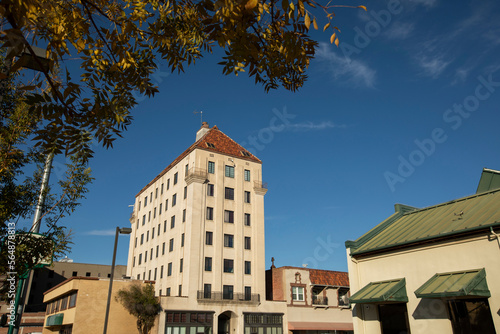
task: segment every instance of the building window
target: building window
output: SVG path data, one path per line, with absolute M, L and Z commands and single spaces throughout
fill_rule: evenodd
M 138 239 L 136 236 L 135 240 L 135 244 L 134 246 L 136 249 L 137 245 Z
M 244 173 L 244 180 L 246 181 L 250 181 L 250 170 L 246 170 L 245 168 Z
M 230 166 L 226 165 L 225 168 L 225 176 L 227 177 L 234 178 L 234 166 Z
M 154 239 L 155 233 L 155 227 L 152 228 L 151 239 Z
M 172 199 L 172 207 L 176 205 L 176 194 L 173 194 Z
M 249 226 L 251 225 L 250 214 L 246 213 L 244 215 L 244 224 L 245 226 Z
M 154 271 L 154 279 L 156 282 L 157 278 L 157 268 L 155 268 Z
M 144 226 L 146 221 L 146 215 L 143 215 L 142 225 Z
M 166 254 L 165 253 L 165 245 L 166 247 L 165 242 L 163 242 L 162 247 L 162 255 Z
M 148 198 L 147 195 L 144 200 L 144 207 L 148 206 L 147 205 L 147 202 Z
M 172 262 L 169 262 L 167 266 L 167 276 L 171 276 L 172 274 Z
M 145 251 L 144 260 L 145 264 L 147 261 L 147 256 L 148 258 L 147 254 L 148 256 L 148 251 Z
M 171 294 L 171 289 L 169 286 L 166 290 L 166 296 L 170 296 Z
M 184 247 L 185 234 L 183 232 L 181 235 L 181 247 Z
M 206 237 L 205 244 L 208 245 L 212 245 L 213 243 L 213 232 L 209 231 L 206 231 Z
M 179 272 L 182 273 L 183 271 L 183 258 L 180 259 L 180 263 Z
M 234 223 L 234 211 L 226 210 L 224 212 L 224 222 L 230 223 Z
M 245 261 L 245 266 L 244 270 L 245 274 L 250 275 L 251 273 L 251 262 L 249 261 Z
M 469 334 L 478 333 L 495 333 L 495 329 L 491 314 L 491 312 L 487 298 L 483 299 L 462 299 L 448 300 L 448 306 L 453 333 Z
M 178 178 L 178 174 L 177 171 L 174 175 L 173 183 L 174 185 L 177 184 Z
M 161 229 L 161 224 L 158 224 L 157 230 L 157 234 L 159 237 Z
M 162 265 L 160 269 L 160 279 L 163 278 L 163 272 L 164 266 Z
M 69 301 L 68 308 L 71 308 L 76 306 L 77 294 L 77 292 L 72 293 L 69 297 Z
M 392 304 L 378 304 L 379 318 L 381 330 L 382 333 L 410 333 L 408 325 L 407 307 L 405 303 L 396 303 Z M 455 333 L 488 333 L 482 331 L 478 332 L 474 331 L 469 332 L 460 330 L 458 332 L 452 331 Z
M 164 185 L 162 182 L 161 187 L 160 195 L 161 194 L 163 194 Z
M 244 201 L 245 203 L 249 203 L 251 202 L 250 197 L 250 193 L 249 191 L 245 191 L 244 194 Z
M 160 203 L 159 208 L 159 215 L 161 215 L 162 211 L 162 204 L 164 203 Z
M 225 187 L 225 199 L 234 200 L 234 190 L 233 188 Z
M 150 260 L 152 260 L 153 256 L 153 248 L 151 248 L 150 253 Z
M 295 301 L 304 301 L 304 287 L 292 287 L 292 299 Z
M 174 247 L 174 238 L 171 238 L 169 241 L 169 252 L 172 252 Z
M 146 243 L 149 239 L 149 231 L 147 231 L 146 234 Z
M 212 271 L 212 258 L 210 257 L 205 257 L 205 271 Z
M 153 218 L 156 218 L 156 208 L 155 206 L 153 213 Z
M 213 197 L 214 195 L 214 184 L 207 184 L 207 196 Z
M 232 300 L 233 298 L 233 286 L 231 285 L 223 285 L 223 299 Z
M 165 220 L 164 223 L 164 234 L 167 230 L 167 220 Z
M 209 220 L 213 220 L 213 208 L 211 207 L 207 207 L 206 219 Z
M 156 257 L 160 256 L 159 255 L 159 245 L 157 245 L 156 248 Z
M 204 284 L 203 297 L 206 299 L 210 299 L 211 297 L 211 284 Z
M 225 273 L 233 273 L 234 271 L 234 261 L 231 259 L 224 259 L 224 268 L 223 268 Z
M 143 253 L 139 254 L 138 264 L 139 266 L 142 262 L 142 254 Z M 76 276 L 75 274 L 74 276 Z
M 186 220 L 186 209 L 183 209 L 182 222 L 185 222 Z
M 187 197 L 187 186 L 185 186 L 184 189 L 184 197 L 182 198 L 186 199 Z
M 90 277 L 91 276 L 91 272 L 86 272 L 86 277 Z
M 175 227 L 175 215 L 171 217 L 170 227 L 171 229 Z
M 185 167 L 185 176 L 187 176 L 188 175 L 189 165 L 190 164 L 186 164 Z
M 338 306 L 349 306 L 349 288 L 339 288 L 338 291 Z
M 166 199 L 165 204 L 165 211 L 169 210 L 168 209 L 168 199 Z
M 168 179 L 167 182 L 167 190 L 169 190 L 170 184 L 170 179 Z
M 230 234 L 224 234 L 224 247 L 234 248 L 234 236 Z
M 251 301 L 251 287 L 249 286 L 245 286 L 245 300 L 249 301 L 250 299 Z
M 208 164 L 208 173 L 214 174 L 215 172 L 215 162 L 211 161 L 209 161 Z
M 158 192 L 158 188 L 156 188 L 155 193 L 155 200 L 157 198 Z
M 150 222 L 151 218 L 151 211 L 149 211 L 148 216 L 148 222 Z
M 250 250 L 251 248 L 251 237 L 245 237 L 244 240 L 244 247 L 246 250 Z
M 178 296 L 182 296 L 182 285 L 179 285 L 178 288 Z
M 144 241 L 144 234 L 141 234 L 141 239 L 140 244 L 142 245 Z

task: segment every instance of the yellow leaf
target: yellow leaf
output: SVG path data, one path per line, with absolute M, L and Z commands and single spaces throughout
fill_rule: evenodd
M 365 10 L 366 12 L 367 10 L 366 6 L 361 5 L 357 7 L 360 8 L 361 8 Z
M 330 25 L 330 22 L 329 22 L 324 26 L 323 31 L 326 31 L 326 28 L 327 30 Z
M 330 43 L 333 44 L 336 37 L 336 33 L 333 33 L 330 38 Z
M 339 44 L 339 40 L 337 37 L 335 40 L 335 44 L 338 48 Z
M 309 30 L 310 24 L 311 23 L 310 18 L 307 12 L 304 19 L 304 23 L 307 29 Z
M 248 1 L 245 6 L 245 9 L 250 10 L 256 7 L 256 6 L 258 2 L 258 0 L 248 0 Z
M 316 21 L 314 17 L 313 21 L 313 25 L 315 30 L 318 30 L 318 26 Z

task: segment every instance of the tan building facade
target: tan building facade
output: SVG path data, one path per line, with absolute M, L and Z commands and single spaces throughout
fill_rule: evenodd
M 103 332 L 109 285 L 109 279 L 104 279 L 84 277 L 72 277 L 45 293 L 44 303 L 47 303 L 47 310 L 43 330 L 43 334 L 57 333 L 60 334 L 78 334 L 99 333 Z M 113 289 L 110 304 L 109 319 L 107 329 L 107 333 L 112 334 L 137 333 L 136 323 L 137 319 L 128 312 L 115 298 L 118 291 L 128 287 L 132 284 L 153 284 L 151 282 L 124 280 L 113 280 Z
M 267 300 L 284 301 L 287 306 L 288 329 L 290 334 L 343 334 L 352 333 L 353 329 L 351 309 L 348 301 L 349 295 L 349 281 L 347 272 L 343 272 L 286 266 L 277 268 L 273 265 L 266 273 Z
M 264 205 L 264 196 L 267 191 L 266 185 L 262 182 L 262 162 L 222 132 L 216 126 L 211 128 L 205 123 L 197 133 L 195 142 L 137 194 L 131 221 L 132 230 L 129 253 L 128 273 L 131 278 L 156 280 L 156 293 L 161 296 L 164 311 L 160 317 L 159 333 L 179 334 L 192 333 L 258 333 L 281 334 L 286 324 L 283 319 L 286 308 L 284 303 L 266 302 L 265 296 Z
M 500 171 L 484 170 L 478 189 L 474 195 L 422 209 L 397 204 L 394 214 L 357 240 L 346 242 L 351 290 L 351 303 L 355 304 L 353 315 L 355 333 L 365 334 L 394 333 L 470 334 L 474 333 L 491 334 L 500 332 L 500 235 Z

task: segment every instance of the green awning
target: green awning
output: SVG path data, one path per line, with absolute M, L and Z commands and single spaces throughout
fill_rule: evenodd
M 373 303 L 396 302 L 408 302 L 405 285 L 406 285 L 405 277 L 401 279 L 399 279 L 377 282 L 372 282 L 367 285 L 350 297 L 349 301 L 352 303 Z
M 58 326 L 62 325 L 63 321 L 64 314 L 63 313 L 59 313 L 59 314 L 52 315 L 48 317 L 47 316 L 46 325 L 44 326 L 48 327 L 53 326 Z
M 490 297 L 491 295 L 487 285 L 485 268 L 475 270 L 446 273 L 436 274 L 419 288 L 415 291 L 415 295 L 419 298 L 438 298 L 461 297 L 469 296 L 474 297 Z

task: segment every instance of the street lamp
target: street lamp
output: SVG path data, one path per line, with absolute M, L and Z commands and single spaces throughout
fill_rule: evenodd
M 113 255 L 111 270 L 107 302 L 107 303 L 105 316 L 103 334 L 107 334 L 107 328 L 109 313 L 111 296 L 112 292 L 112 286 L 114 274 L 115 263 L 117 247 L 118 239 L 119 234 L 131 234 L 132 230 L 131 228 L 122 228 L 116 227 L 116 230 Z

